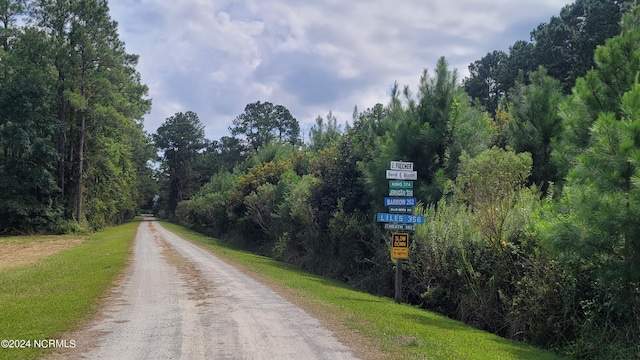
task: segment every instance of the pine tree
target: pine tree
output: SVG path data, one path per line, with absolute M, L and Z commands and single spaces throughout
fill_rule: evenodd
M 559 180 L 555 166 L 551 160 L 552 144 L 557 138 L 562 130 L 562 122 L 558 112 L 559 104 L 562 99 L 562 93 L 559 81 L 549 76 L 544 68 L 541 67 L 530 75 L 530 84 L 526 85 L 520 82 L 516 85 L 512 98 L 512 104 L 510 108 L 510 114 L 513 120 L 510 125 L 511 131 L 511 144 L 516 152 L 528 152 L 532 155 L 533 165 L 530 183 L 538 185 L 545 193 L 550 183 Z
M 640 7 L 634 7 L 622 17 L 620 35 L 607 40 L 603 46 L 598 46 L 595 55 L 596 67 L 588 72 L 585 76 L 577 79 L 573 92 L 560 107 L 560 113 L 565 124 L 556 155 L 558 163 L 561 167 L 561 175 L 566 175 L 566 171 L 574 165 L 576 156 L 590 145 L 590 136 L 589 129 L 601 113 L 611 112 L 618 118 L 621 116 L 620 103 L 623 95 L 632 88 L 640 68 Z
M 584 317 L 588 319 L 584 327 L 593 326 L 602 329 L 602 335 L 611 341 L 618 341 L 622 338 L 637 339 L 640 334 L 637 325 L 640 321 L 640 222 L 640 123 L 640 84 L 636 84 L 633 89 L 621 97 L 621 118 L 612 113 L 602 113 L 591 128 L 591 145 L 578 158 L 578 164 L 570 171 L 560 205 L 563 212 L 555 226 L 555 244 L 562 257 L 580 264 L 581 276 L 586 277 L 588 284 L 583 284 L 588 290 L 578 294 L 578 301 L 589 306 L 584 309 Z

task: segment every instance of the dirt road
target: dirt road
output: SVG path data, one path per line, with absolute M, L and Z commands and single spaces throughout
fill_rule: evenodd
M 354 359 L 350 351 L 314 318 L 262 285 L 202 249 L 166 230 L 154 221 L 141 222 L 135 244 L 134 257 L 128 274 L 114 291 L 99 319 L 80 332 L 77 347 L 62 354 L 64 358 L 97 359 Z

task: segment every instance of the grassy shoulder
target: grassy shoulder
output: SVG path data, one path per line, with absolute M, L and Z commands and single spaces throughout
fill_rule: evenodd
M 89 236 L 80 244 L 66 249 L 31 264 L 16 267 L 0 272 L 0 339 L 13 340 L 22 340 L 12 345 L 31 345 L 24 348 L 0 348 L 0 359 L 32 359 L 51 351 L 51 348 L 36 347 L 34 341 L 53 339 L 66 342 L 66 346 L 73 346 L 72 339 L 57 338 L 63 333 L 74 330 L 78 324 L 90 318 L 96 311 L 101 297 L 111 285 L 117 276 L 126 266 L 139 221 L 133 221 L 123 225 L 107 229 Z
M 366 345 L 378 346 L 377 354 L 368 354 L 366 358 L 379 357 L 393 359 L 561 359 L 558 356 L 525 344 L 504 339 L 489 333 L 477 330 L 457 321 L 404 304 L 397 304 L 391 299 L 374 296 L 351 289 L 343 284 L 310 274 L 271 259 L 235 249 L 217 240 L 176 225 L 163 222 L 163 226 L 172 231 L 205 247 L 250 275 L 262 281 L 289 299 L 315 315 L 333 323 L 329 328 L 342 334 L 353 333 L 360 344 L 360 353 L 366 352 Z
M 38 235 L 36 236 L 15 236 L 0 238 L 0 272 L 13 268 L 33 263 L 41 259 L 54 254 L 63 250 L 77 245 L 83 242 L 87 237 L 86 235 L 68 235 L 50 236 Z

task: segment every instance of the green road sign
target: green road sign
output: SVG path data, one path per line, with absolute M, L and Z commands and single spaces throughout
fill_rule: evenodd
M 389 181 L 389 188 L 392 189 L 412 189 L 413 187 L 413 181 L 394 180 L 390 180 L 392 181 Z

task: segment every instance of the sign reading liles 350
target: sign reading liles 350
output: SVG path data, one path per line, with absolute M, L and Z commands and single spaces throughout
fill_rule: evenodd
M 381 213 L 377 213 L 377 222 L 388 223 L 393 223 L 416 224 L 424 224 L 424 216 L 412 215 L 401 214 Z

